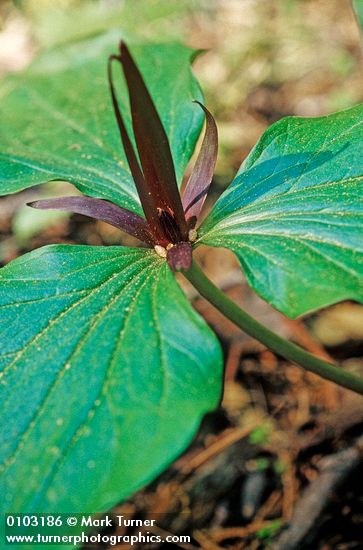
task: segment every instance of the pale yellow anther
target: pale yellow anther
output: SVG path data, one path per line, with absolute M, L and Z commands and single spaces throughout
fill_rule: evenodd
M 165 258 L 166 258 L 167 254 L 167 252 L 165 248 L 159 245 L 155 245 L 154 248 L 155 251 L 160 257 Z
M 195 229 L 191 229 L 190 231 L 189 229 L 188 237 L 190 242 L 195 242 L 197 238 L 198 235 L 196 230 Z

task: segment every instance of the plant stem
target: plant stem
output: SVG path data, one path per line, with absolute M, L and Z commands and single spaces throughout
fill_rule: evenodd
M 200 294 L 205 298 L 229 319 L 245 332 L 265 345 L 273 351 L 281 356 L 322 377 L 348 389 L 363 395 L 363 379 L 353 375 L 309 353 L 293 343 L 282 338 L 267 328 L 241 309 L 210 281 L 197 264 L 193 261 L 191 268 L 187 271 L 183 271 L 183 275 L 189 280 Z

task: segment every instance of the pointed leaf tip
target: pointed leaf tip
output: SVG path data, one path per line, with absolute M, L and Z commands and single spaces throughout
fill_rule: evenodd
M 270 126 L 242 165 L 235 179 L 218 200 L 199 232 L 198 241 L 210 246 L 224 247 L 233 251 L 239 259 L 251 287 L 265 300 L 286 315 L 293 318 L 347 299 L 363 302 L 363 250 L 362 246 L 363 222 L 362 210 L 363 172 L 362 137 L 363 104 L 323 117 L 287 117 Z
M 200 213 L 209 189 L 213 177 L 218 151 L 218 133 L 216 124 L 212 115 L 206 107 L 196 99 L 194 102 L 198 104 L 203 110 L 206 116 L 206 127 L 205 134 L 199 154 L 183 194 L 182 201 L 187 222 L 189 221 L 189 225 L 194 226 Z

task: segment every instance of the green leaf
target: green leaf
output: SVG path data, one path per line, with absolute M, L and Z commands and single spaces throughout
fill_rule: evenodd
M 216 204 L 200 230 L 200 243 L 229 248 L 237 254 L 250 285 L 267 301 L 287 315 L 293 317 L 345 299 L 363 301 L 363 154 L 363 105 L 352 109 L 321 118 L 285 118 L 267 130 L 244 163 L 238 175 Z
M 1 123 L 0 140 L 0 195 L 15 192 L 38 183 L 56 179 L 63 179 L 74 184 L 85 194 L 110 200 L 132 210 L 140 211 L 139 200 L 128 168 L 115 121 L 107 81 L 107 58 L 110 53 L 116 53 L 121 34 L 114 31 L 105 35 L 56 50 L 41 57 L 26 74 L 6 79 L 0 90 L 1 105 L 0 112 Z M 191 72 L 190 65 L 192 50 L 178 44 L 156 45 L 131 45 L 131 50 L 149 87 L 169 138 L 179 181 L 192 154 L 203 123 L 203 113 L 191 100 L 201 98 L 201 92 Z M 126 89 L 119 70 L 118 95 L 128 124 L 131 129 Z
M 66 512 L 105 511 L 152 479 L 188 445 L 205 413 L 216 406 L 221 392 L 221 350 L 216 337 L 191 307 L 166 263 L 152 251 L 141 249 L 57 245 L 43 248 L 17 259 L 0 271 L 0 290 L 1 442 L 1 493 L 4 510 L 14 512 L 49 511 Z
M 359 25 L 361 30 L 363 30 L 363 0 L 353 0 L 353 7 L 355 11 L 357 19 L 357 21 Z

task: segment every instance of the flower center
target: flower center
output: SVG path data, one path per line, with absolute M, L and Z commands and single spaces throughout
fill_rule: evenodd
M 161 225 L 166 238 L 169 242 L 174 243 L 179 242 L 181 239 L 182 241 L 179 227 L 174 217 L 172 212 L 168 212 L 166 209 L 157 208 L 157 211 L 160 222 Z

